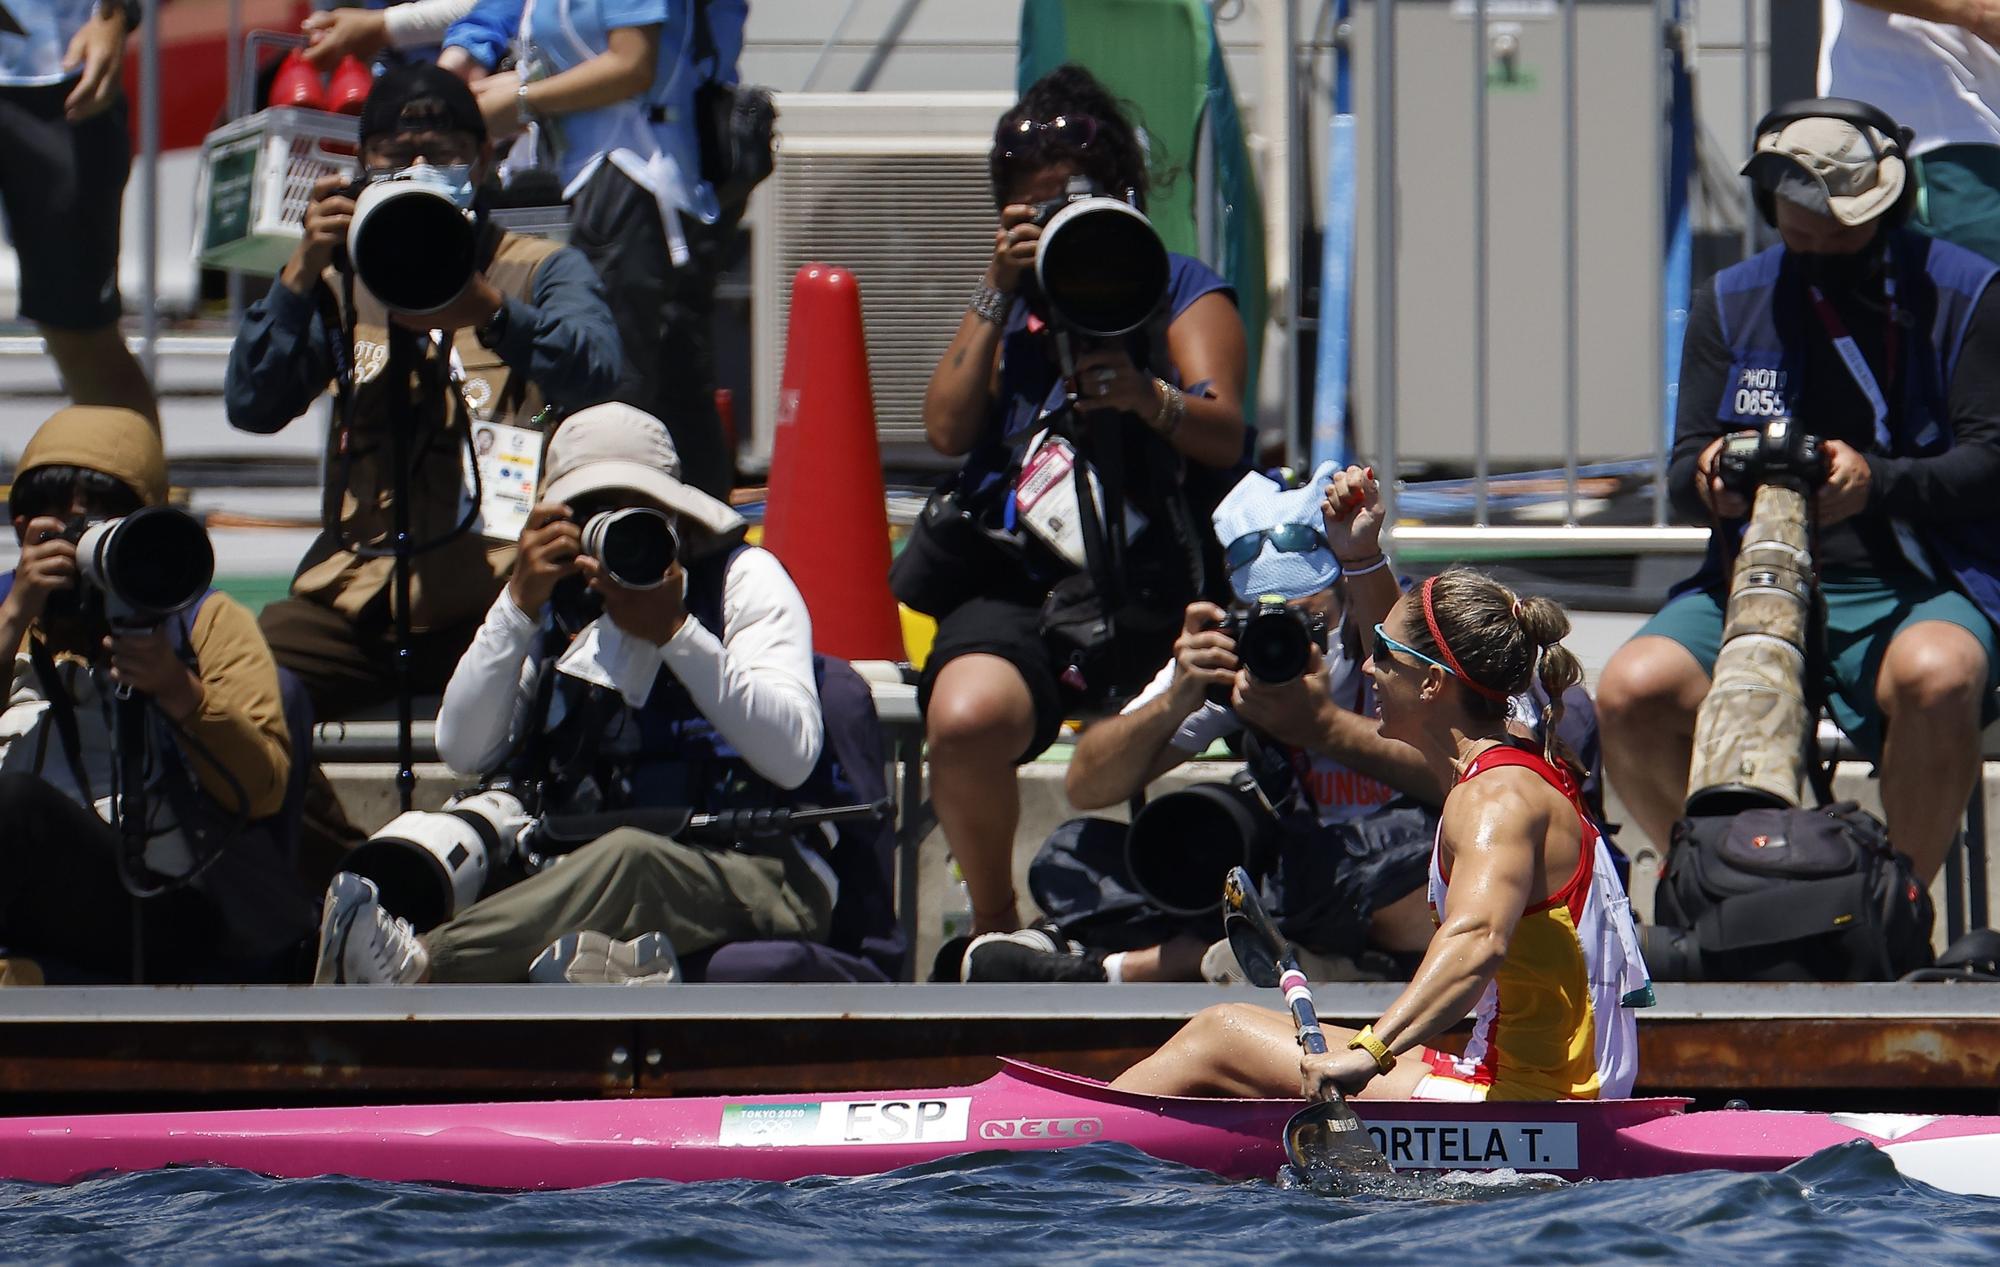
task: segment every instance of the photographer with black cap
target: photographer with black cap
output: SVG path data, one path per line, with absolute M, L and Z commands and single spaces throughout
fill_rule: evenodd
M 1723 641 L 1725 585 L 1751 502 L 1724 449 L 1729 438 L 1777 421 L 1819 438 L 1825 468 L 1810 501 L 1819 589 L 1825 602 L 1825 687 L 1832 718 L 1878 766 L 1889 834 L 1926 884 L 1940 869 L 1980 770 L 1979 731 L 2000 672 L 1993 621 L 2000 616 L 2000 526 L 1993 495 L 2000 477 L 2000 296 L 1992 285 L 1997 267 L 1982 256 L 1904 227 L 1913 200 L 1908 131 L 1867 103 L 1821 98 L 1777 108 L 1760 123 L 1746 169 L 1781 243 L 1718 274 L 1695 295 L 1686 332 L 1670 487 L 1681 513 L 1714 524 L 1704 565 L 1607 665 L 1598 689 L 1608 773 L 1639 827 L 1664 851 L 1686 799 L 1695 722 Z
M 1081 67 L 1066 64 L 1039 80 L 999 121 L 988 163 L 999 217 L 992 259 L 928 385 L 924 410 L 927 437 L 938 452 L 966 460 L 948 492 L 941 490 L 891 576 L 898 598 L 941 621 L 919 688 L 937 815 L 969 889 L 975 933 L 1018 927 L 1010 861 L 1020 805 L 1014 769 L 1051 745 L 1065 716 L 1136 692 L 1168 653 L 1184 607 L 1218 571 L 1205 518 L 1228 480 L 1217 478 L 1205 504 L 1192 493 L 1200 474 L 1237 468 L 1245 456 L 1245 336 L 1230 287 L 1199 261 L 1166 252 L 1143 218 L 1147 163 L 1136 130 L 1104 87 Z M 1103 231 L 1101 251 L 1068 255 L 1070 265 L 1099 267 L 1088 300 L 1105 299 L 1142 276 L 1159 281 L 1159 292 L 1138 296 L 1142 312 L 1097 324 L 1098 336 L 1081 337 L 1051 304 L 1050 285 L 1075 281 L 1066 269 L 1048 273 L 1058 235 L 1085 228 L 1086 215 Z M 1098 472 L 1107 503 L 1118 470 L 1127 514 L 1098 516 L 1074 500 L 1038 523 L 1086 470 Z M 1102 524 L 1115 564 L 1091 557 L 1093 524 Z M 1082 540 L 1062 549 L 1051 541 L 1080 527 Z
M 618 338 L 594 271 L 577 251 L 500 230 L 484 219 L 481 189 L 493 162 L 492 146 L 470 90 L 455 76 L 427 64 L 394 68 L 376 81 L 360 120 L 362 186 L 331 176 L 315 184 L 301 243 L 265 297 L 248 309 L 228 367 L 226 398 L 230 422 L 241 430 L 271 434 L 293 422 L 332 381 L 338 396 L 326 452 L 322 533 L 300 565 L 289 599 L 265 607 L 260 622 L 280 663 L 301 676 L 322 719 L 383 701 L 397 689 L 391 592 L 395 489 L 405 486 L 416 553 L 410 563 L 411 689 L 440 691 L 509 571 L 537 478 L 543 440 L 562 410 L 608 396 L 620 369 Z M 400 235 L 390 198 L 418 207 L 418 186 L 444 194 L 444 217 Z M 407 415 L 408 469 L 394 470 L 392 424 Z M 468 435 L 475 421 L 501 437 L 486 457 L 474 456 Z M 385 373 L 392 359 L 405 362 L 407 400 L 398 401 Z M 374 239 L 357 229 L 357 203 L 377 203 Z M 412 299 L 424 285 L 442 288 L 423 301 Z M 407 358 L 390 356 L 392 339 L 408 350 Z M 398 296 L 373 293 L 393 284 Z

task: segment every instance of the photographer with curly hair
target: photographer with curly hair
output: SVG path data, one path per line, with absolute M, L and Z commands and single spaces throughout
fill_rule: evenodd
M 952 486 L 961 514 L 953 542 L 930 541 L 939 592 L 915 598 L 898 573 L 898 595 L 941 621 L 920 685 L 935 809 L 970 891 L 975 934 L 1014 929 L 1019 923 L 1010 865 L 1020 800 L 1013 769 L 1050 746 L 1066 713 L 1105 704 L 1137 690 L 1168 655 L 1185 604 L 1203 592 L 1207 507 L 1190 508 L 1186 481 L 1236 467 L 1245 453 L 1246 337 L 1228 284 L 1197 260 L 1170 254 L 1163 302 L 1151 324 L 1123 338 L 1078 341 L 1068 375 L 1035 274 L 1038 245 L 1053 210 L 1084 191 L 1124 200 L 1142 212 L 1148 183 L 1140 138 L 1109 92 L 1084 69 L 1066 64 L 1036 82 L 999 122 L 988 162 L 999 219 L 991 261 L 928 385 L 924 409 L 927 437 L 938 452 L 967 459 Z M 1107 646 L 1087 647 L 1051 632 L 1062 616 L 1050 608 L 1051 592 L 1067 582 L 1074 598 L 1089 604 L 1088 572 L 1021 527 L 1017 492 L 1025 460 L 1060 416 L 1074 423 L 1079 446 L 1127 473 L 1126 504 L 1146 521 L 1131 537 L 1120 575 L 1133 597 Z

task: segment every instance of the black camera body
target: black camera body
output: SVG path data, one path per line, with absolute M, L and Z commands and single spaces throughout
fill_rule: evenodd
M 1068 180 L 1063 194 L 1035 205 L 1031 223 L 1039 227 L 1046 227 L 1058 212 L 1072 203 L 1092 198 L 1114 196 L 1101 188 L 1093 179 L 1085 175 L 1073 175 Z
M 1293 681 L 1303 674 L 1310 663 L 1313 646 L 1322 643 L 1328 630 L 1323 615 L 1291 606 L 1279 595 L 1264 595 L 1251 607 L 1234 608 L 1220 625 L 1221 631 L 1233 640 L 1238 661 L 1251 676 L 1261 682 L 1274 685 Z
M 1716 473 L 1726 489 L 1743 496 L 1753 496 L 1757 488 L 1770 483 L 1811 492 L 1826 481 L 1829 461 L 1818 437 L 1798 427 L 1788 416 L 1768 419 L 1758 431 L 1726 437 L 1716 459 Z

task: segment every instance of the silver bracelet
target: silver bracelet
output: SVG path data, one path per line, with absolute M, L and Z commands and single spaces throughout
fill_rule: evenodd
M 1005 292 L 991 286 L 983 284 L 976 286 L 967 304 L 968 310 L 981 319 L 997 327 L 1004 327 L 1011 307 L 1011 297 Z
M 529 103 L 527 95 L 529 84 L 524 80 L 518 83 L 516 92 L 517 114 L 518 119 L 524 126 L 536 121 L 537 115 Z
M 1185 395 L 1182 390 L 1162 379 L 1156 378 L 1155 383 L 1160 391 L 1162 399 L 1160 408 L 1154 420 L 1154 427 L 1164 437 L 1170 438 L 1182 423 L 1186 413 Z
M 1353 568 L 1342 562 L 1341 566 L 1343 575 L 1347 577 L 1352 577 L 1369 574 L 1383 569 L 1389 566 L 1389 561 L 1385 553 L 1378 553 L 1376 560 L 1365 567 Z

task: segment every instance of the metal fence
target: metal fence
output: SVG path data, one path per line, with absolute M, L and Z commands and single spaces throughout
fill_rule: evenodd
M 1642 469 L 1650 484 L 1649 527 L 1603 529 L 1576 540 L 1579 550 L 1653 550 L 1670 516 L 1666 484 L 1682 330 L 1691 281 L 1691 218 L 1699 121 L 1693 107 L 1693 66 L 1702 49 L 1694 12 L 1686 0 L 1650 0 L 1651 61 L 1627 68 L 1650 86 L 1650 164 L 1659 177 L 1660 204 L 1629 248 L 1654 262 L 1657 285 L 1645 335 L 1657 358 L 1649 453 L 1633 453 L 1624 470 Z M 1340 103 L 1348 52 L 1366 41 L 1370 84 L 1357 113 L 1368 132 L 1373 175 L 1362 192 L 1372 206 L 1372 236 L 1354 250 L 1375 279 L 1367 313 L 1353 316 L 1372 327 L 1372 414 L 1357 441 L 1381 470 L 1398 471 L 1408 437 L 1400 418 L 1398 329 L 1402 311 L 1396 276 L 1406 245 L 1422 252 L 1432 244 L 1400 240 L 1408 208 L 1399 204 L 1410 142 L 1399 134 L 1398 75 L 1416 65 L 1435 82 L 1436 69 L 1399 52 L 1398 18 L 1421 12 L 1405 2 L 1378 0 L 1364 18 L 1344 0 L 1326 0 L 1338 16 L 1314 24 L 1302 42 L 1293 37 L 1291 133 L 1310 133 L 1314 107 L 1296 94 L 1302 63 L 1315 78 L 1319 59 L 1333 55 Z M 1462 369 L 1471 391 L 1465 424 L 1471 480 L 1457 481 L 1446 499 L 1429 482 L 1391 490 L 1392 507 L 1419 519 L 1448 519 L 1470 527 L 1425 529 L 1491 543 L 1496 512 L 1514 508 L 1496 481 L 1489 277 L 1495 252 L 1519 245 L 1494 241 L 1488 95 L 1493 66 L 1519 49 L 1519 23 L 1495 24 L 1531 12 L 1520 0 L 1456 0 L 1450 14 L 1470 26 L 1470 164 L 1463 196 L 1470 235 L 1470 352 Z M 1544 366 L 1516 366 L 1511 373 L 1553 373 L 1560 405 L 1561 467 L 1541 474 L 1560 478 L 1562 523 L 1573 526 L 1583 517 L 1581 482 L 1602 471 L 1582 460 L 1580 238 L 1587 235 L 1579 192 L 1589 175 L 1579 138 L 1581 111 L 1603 105 L 1579 92 L 1578 0 L 1551 0 L 1530 14 L 1559 24 L 1559 181 L 1560 265 L 1554 289 L 1561 311 Z M 1711 50 L 1741 59 L 1741 127 L 1723 123 L 1747 141 L 1760 98 L 1759 0 L 1739 0 L 1741 39 Z M 1340 192 L 1307 189 L 1305 144 L 1287 144 L 1293 224 L 1309 222 L 1315 209 L 1341 223 Z M 1330 392 L 1345 393 L 1346 371 L 1329 378 L 1322 367 L 1315 425 L 1324 426 Z M 1763 243 L 1745 191 L 1740 244 L 1746 257 Z M 1338 342 L 1346 332 L 1328 333 L 1331 321 L 1297 313 L 1300 328 Z M 1344 102 L 1333 105 L 1336 120 L 1355 121 Z M 1315 458 L 1325 456 L 1324 431 L 1312 441 Z M 1312 434 L 1292 413 L 1290 435 Z M 1343 152 L 1335 145 L 1326 163 L 1337 172 Z M 1290 275 L 1294 289 L 1301 288 L 1296 252 Z M 1719 77 L 1717 98 L 1731 86 Z M 1435 37 L 1433 20 L 1421 29 Z

